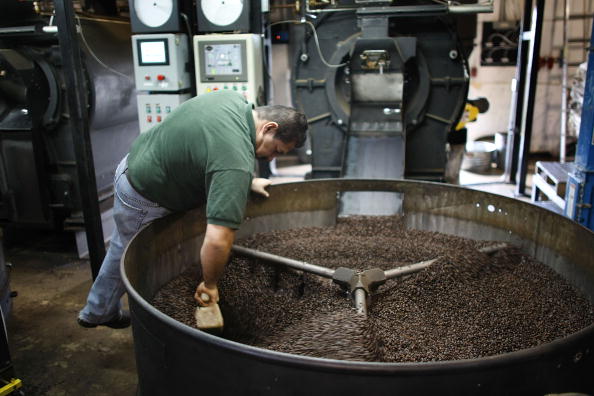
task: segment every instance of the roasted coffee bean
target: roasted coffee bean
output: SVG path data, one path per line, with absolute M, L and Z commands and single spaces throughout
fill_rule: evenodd
M 594 322 L 594 308 L 587 299 L 552 270 L 512 246 L 489 256 L 477 250 L 494 242 L 477 241 L 434 232 L 406 229 L 402 217 L 353 217 L 340 219 L 335 227 L 314 227 L 258 234 L 236 244 L 331 268 L 344 267 L 362 270 L 377 268 L 385 270 L 439 257 L 435 264 L 418 273 L 388 281 L 371 296 L 367 319 L 357 314 L 349 297 L 331 280 L 249 259 L 233 256 L 220 283 L 221 307 L 225 321 L 223 337 L 242 343 L 287 353 L 344 360 L 388 362 L 422 362 L 479 358 L 506 353 L 547 343 L 575 332 Z M 193 292 L 199 280 L 198 272 L 187 272 L 165 285 L 154 298 L 153 306 L 180 322 L 195 327 Z

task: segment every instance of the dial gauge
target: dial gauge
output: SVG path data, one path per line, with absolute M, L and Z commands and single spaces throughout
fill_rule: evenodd
M 242 13 L 244 8 L 244 0 L 200 0 L 200 5 L 206 19 L 211 23 L 218 26 L 227 26 L 232 24 L 238 20 Z
M 173 0 L 136 0 L 134 3 L 134 9 L 139 20 L 145 25 L 153 28 L 161 26 L 171 19 L 173 8 Z

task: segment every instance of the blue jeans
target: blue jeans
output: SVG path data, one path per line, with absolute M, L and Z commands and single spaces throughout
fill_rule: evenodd
M 97 277 L 93 284 L 88 296 L 86 305 L 79 313 L 80 318 L 90 323 L 103 323 L 116 317 L 121 309 L 121 298 L 125 292 L 125 287 L 121 278 L 120 267 L 120 262 L 125 248 L 131 239 L 140 229 L 143 225 L 172 212 L 145 198 L 134 189 L 129 182 L 126 174 L 127 166 L 127 155 L 120 163 L 115 173 L 114 180 L 114 201 L 113 214 L 115 222 L 115 228 L 111 238 L 109 247 Z

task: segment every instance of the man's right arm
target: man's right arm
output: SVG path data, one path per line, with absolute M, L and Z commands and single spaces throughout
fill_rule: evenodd
M 208 223 L 204 240 L 200 254 L 203 277 L 203 281 L 198 286 L 194 296 L 198 303 L 203 306 L 209 305 L 210 303 L 219 301 L 218 289 L 217 285 L 224 271 L 225 266 L 228 260 L 235 236 L 235 230 L 227 227 Z M 202 293 L 206 293 L 209 297 L 208 303 L 201 298 Z

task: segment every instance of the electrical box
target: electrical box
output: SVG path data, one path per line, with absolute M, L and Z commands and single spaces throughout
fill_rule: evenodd
M 154 126 L 164 121 L 167 116 L 177 107 L 192 96 L 188 93 L 183 94 L 155 94 L 151 95 L 147 94 L 138 94 L 137 97 L 139 120 L 140 132 L 142 133 L 147 131 Z
M 194 36 L 193 46 L 195 59 L 196 79 L 196 89 L 197 95 L 220 90 L 231 90 L 241 93 L 249 101 L 258 105 L 265 105 L 263 66 L 262 39 L 258 34 L 231 34 L 217 35 L 213 34 Z
M 187 34 L 156 34 L 132 35 L 132 43 L 136 89 L 140 91 L 147 91 L 156 92 L 185 90 L 191 88 L 191 78 L 189 70 L 189 51 Z
M 519 37 L 521 28 L 519 22 L 483 22 L 482 27 L 482 36 L 480 58 L 481 62 L 481 66 L 515 66 L 517 61 L 518 48 L 520 40 Z

